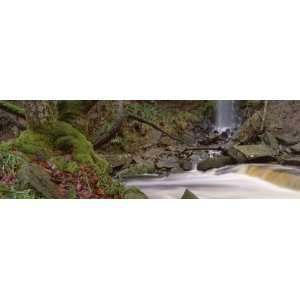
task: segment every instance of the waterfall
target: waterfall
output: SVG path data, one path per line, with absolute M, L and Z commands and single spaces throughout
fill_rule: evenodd
M 234 128 L 236 124 L 235 107 L 235 101 L 233 100 L 219 100 L 218 102 L 217 100 L 216 113 L 216 129 L 220 132 L 226 131 L 227 129 L 231 129 L 230 130 Z

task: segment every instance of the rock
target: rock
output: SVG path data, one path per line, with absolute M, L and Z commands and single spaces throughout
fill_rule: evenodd
M 131 187 L 127 189 L 124 194 L 124 198 L 127 199 L 148 199 L 148 198 L 139 188 L 135 187 Z
M 180 167 L 185 171 L 191 171 L 193 168 L 193 164 L 191 159 L 184 159 L 180 161 Z
M 164 158 L 160 158 L 156 163 L 156 167 L 159 169 L 164 169 L 162 168 L 168 169 L 177 168 L 179 167 L 179 163 L 177 158 L 173 157 L 162 157 Z
M 249 118 L 248 119 L 233 136 L 233 140 L 242 144 L 253 142 L 255 141 L 260 130 L 262 120 L 261 117 L 260 112 L 256 112 Z
M 113 155 L 105 155 L 105 159 L 108 160 L 111 165 L 112 168 L 120 168 L 126 166 L 127 166 L 132 162 L 132 158 L 130 154 L 117 154 Z
M 279 158 L 279 161 L 281 164 L 295 166 L 300 166 L 300 156 L 298 156 L 292 155 L 284 154 Z
M 261 140 L 267 145 L 271 147 L 274 151 L 278 152 L 279 150 L 279 145 L 277 140 L 274 135 L 273 136 L 270 132 L 266 132 L 260 136 Z
M 148 150 L 143 153 L 142 156 L 144 159 L 148 159 L 153 160 L 159 156 L 164 150 L 161 148 L 152 148 Z
M 219 168 L 224 166 L 234 164 L 235 162 L 232 158 L 228 156 L 221 155 L 213 158 L 209 158 L 198 163 L 197 168 L 200 171 L 204 171 L 215 168 Z
M 294 153 L 299 154 L 300 154 L 300 143 L 299 143 L 295 145 L 290 148 Z
M 233 159 L 239 163 L 254 162 L 261 162 L 270 161 L 274 160 L 274 153 L 272 149 L 268 146 L 263 144 L 258 144 L 260 145 L 235 145 L 229 148 L 228 151 L 228 155 L 232 157 Z
M 155 164 L 152 162 L 147 161 L 142 164 L 133 165 L 126 169 L 124 169 L 117 174 L 116 177 L 120 179 L 131 178 L 129 177 L 134 177 L 146 174 L 151 174 L 156 173 Z
M 297 144 L 299 142 L 299 138 L 286 134 L 281 134 L 283 135 L 277 135 L 276 137 L 278 141 L 282 144 L 286 146 L 289 146 Z
M 181 198 L 182 199 L 198 199 L 198 197 L 189 190 L 187 189 L 185 189 L 184 193 Z
M 159 141 L 159 145 L 162 146 L 169 146 L 174 145 L 174 143 L 175 141 L 167 136 L 163 136 Z
M 42 194 L 44 198 L 48 199 L 52 199 L 52 198 L 56 199 L 61 197 L 58 192 L 57 187 L 51 180 L 49 175 L 41 167 L 37 165 L 29 164 L 20 169 L 17 174 L 18 184 L 19 189 L 24 189 L 30 187 Z
M 217 142 L 217 141 L 219 138 L 219 134 L 217 133 L 211 132 L 210 134 L 209 132 L 208 139 L 209 143 L 213 143 Z M 227 139 L 227 134 L 226 137 Z

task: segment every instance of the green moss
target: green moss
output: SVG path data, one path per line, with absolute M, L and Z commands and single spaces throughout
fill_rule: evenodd
M 69 124 L 58 120 L 57 122 L 49 123 L 33 132 L 32 130 L 24 130 L 14 143 L 14 147 L 23 152 L 31 155 L 42 154 L 47 158 L 48 158 L 61 170 L 71 172 L 75 172 L 79 169 L 79 165 L 83 164 L 94 169 L 99 178 L 99 184 L 107 194 L 112 196 L 117 195 L 122 195 L 123 191 L 123 187 L 121 183 L 113 181 L 109 175 L 110 165 L 104 157 L 95 152 L 92 145 L 81 132 Z M 60 153 L 68 153 L 72 154 L 74 161 L 65 161 L 61 155 L 56 155 Z
M 124 198 L 127 199 L 148 199 L 148 198 L 139 188 L 135 187 L 131 187 L 127 189 L 126 190 L 124 194 Z
M 11 113 L 21 117 L 25 117 L 25 112 L 24 108 L 21 107 L 17 105 L 13 104 L 8 101 L 5 101 L 1 100 L 0 103 L 0 107 L 4 110 Z
M 14 142 L 13 144 L 13 141 L 6 141 L 8 142 L 4 142 L 0 143 L 0 153 L 4 152 L 8 152 L 8 151 L 12 150 Z
M 26 154 L 33 155 L 40 154 L 46 157 L 50 157 L 52 153 L 52 146 L 47 136 L 44 135 L 40 133 L 28 129 L 24 131 L 23 131 L 17 139 L 13 142 L 13 146 L 20 151 Z
M 85 114 L 86 114 L 87 110 L 90 106 L 90 101 L 70 100 L 68 101 L 61 101 L 58 103 L 59 115 L 59 119 L 62 121 L 70 123 L 73 126 L 81 132 L 87 132 L 88 122 L 88 121 Z
M 66 160 L 64 156 L 55 156 L 57 157 L 52 157 L 50 160 L 50 162 L 56 166 L 60 171 L 65 171 L 70 173 L 74 173 L 80 170 L 79 164 L 74 161 L 72 161 Z

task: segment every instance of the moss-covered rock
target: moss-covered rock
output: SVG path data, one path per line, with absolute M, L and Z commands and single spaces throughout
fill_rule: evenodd
M 41 154 L 46 157 L 50 157 L 52 155 L 53 151 L 51 143 L 48 137 L 41 133 L 30 130 L 32 129 L 28 129 L 24 131 L 20 134 L 20 135 L 16 140 L 12 142 L 11 146 L 24 153 L 30 155 L 34 155 Z
M 124 198 L 127 199 L 148 199 L 148 198 L 139 188 L 135 187 L 131 187 L 129 188 L 125 191 Z
M 154 163 L 152 162 L 144 162 L 143 164 L 139 164 L 130 166 L 128 169 L 125 169 L 121 171 L 117 174 L 117 178 L 122 179 L 133 177 L 141 175 L 150 174 L 156 173 L 156 169 Z
M 60 195 L 55 184 L 51 181 L 50 177 L 42 168 L 37 165 L 32 164 L 28 164 L 20 169 L 17 174 L 18 182 L 18 189 L 32 188 L 40 193 L 44 198 L 53 199 L 60 198 Z
M 228 155 L 233 158 L 233 159 L 239 163 L 254 162 L 268 162 L 274 160 L 275 160 L 275 154 L 272 148 L 264 144 L 260 144 L 256 145 L 234 145 L 228 149 Z
M 181 198 L 182 199 L 198 199 L 198 197 L 189 190 L 187 189 L 185 189 L 184 193 Z

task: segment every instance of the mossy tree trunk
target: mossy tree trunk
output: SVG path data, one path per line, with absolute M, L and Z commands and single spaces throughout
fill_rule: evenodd
M 23 101 L 25 112 L 26 119 L 29 127 L 30 128 L 34 130 L 42 127 L 49 123 L 56 122 L 58 117 L 57 105 L 56 101 L 42 101 L 26 100 L 28 101 Z

